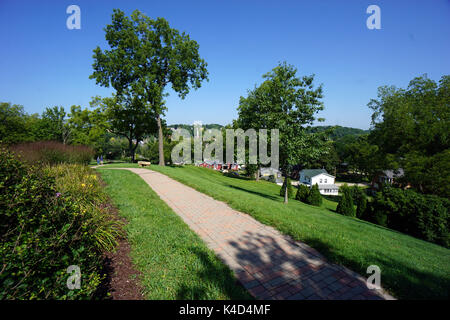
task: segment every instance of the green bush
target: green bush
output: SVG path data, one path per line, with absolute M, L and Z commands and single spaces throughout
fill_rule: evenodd
M 258 166 L 255 164 L 246 164 L 245 171 L 245 175 L 250 178 L 253 179 L 255 179 L 258 172 Z
M 21 162 L 10 152 L 2 147 L 0 155 L 0 260 L 3 268 L 0 274 L 0 299 L 91 299 L 103 277 L 101 272 L 103 251 L 114 249 L 116 243 L 115 238 L 119 234 L 120 226 L 116 221 L 111 219 L 107 208 L 104 204 L 106 198 L 96 177 L 89 168 L 79 165 L 49 167 L 45 168 L 27 165 Z M 81 289 L 69 290 L 66 284 L 68 278 L 67 269 L 71 264 L 79 266 L 82 274 Z
M 298 190 L 296 194 L 296 200 L 298 200 L 302 202 L 306 203 L 310 192 L 310 188 L 303 184 L 300 184 Z
M 364 216 L 367 208 L 367 197 L 363 192 L 356 200 L 356 207 L 357 205 L 356 213 L 356 217 L 360 219 Z
M 321 195 L 317 184 L 316 184 L 312 186 L 307 198 L 307 203 L 311 205 L 318 206 L 320 206 L 321 205 L 323 200 Z
M 336 211 L 336 212 L 341 214 L 343 215 L 355 217 L 356 214 L 353 201 L 351 189 L 345 183 L 342 187 L 341 185 L 340 191 L 342 194 L 342 196 L 337 206 Z
M 416 237 L 448 247 L 450 246 L 449 221 L 449 214 L 450 202 L 447 198 L 442 198 L 432 195 L 424 195 L 411 190 L 404 190 L 397 188 L 387 186 L 377 193 L 373 200 L 368 203 L 367 213 L 363 217 L 364 219 L 411 235 Z
M 286 187 L 287 184 L 287 188 L 288 198 L 293 198 L 294 196 L 294 190 L 291 183 L 291 179 L 288 177 L 287 176 L 284 180 L 283 184 L 280 190 L 280 197 L 281 195 L 284 199 Z
M 344 190 L 346 187 L 348 188 L 353 201 L 355 204 L 359 202 L 360 199 L 365 197 L 366 195 L 364 189 L 355 185 L 354 185 L 351 187 L 349 187 L 345 184 Z

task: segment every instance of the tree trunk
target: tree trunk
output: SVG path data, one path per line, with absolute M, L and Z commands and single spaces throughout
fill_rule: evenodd
M 256 172 L 256 178 L 255 176 L 256 181 L 259 181 L 260 177 L 260 169 L 258 166 Z
M 133 148 L 133 144 L 132 139 L 129 139 L 129 151 L 131 158 L 131 162 L 134 163 L 135 159 L 135 148 Z
M 287 177 L 286 175 L 285 177 L 285 185 L 286 185 L 284 197 L 284 203 L 287 204 L 288 202 L 288 187 L 287 182 L 288 184 Z
M 163 139 L 163 135 L 160 116 L 158 113 L 157 117 L 158 133 L 159 157 L 159 164 L 160 166 L 164 166 L 165 165 L 164 154 Z

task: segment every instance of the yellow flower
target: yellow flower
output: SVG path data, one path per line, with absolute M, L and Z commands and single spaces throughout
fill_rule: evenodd
M 87 186 L 83 183 L 80 185 L 83 187 Z

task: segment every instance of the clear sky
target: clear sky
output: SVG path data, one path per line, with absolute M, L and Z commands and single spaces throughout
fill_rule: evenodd
M 151 0 L 141 1 L 93 0 L 89 1 L 65 0 L 42 1 L 0 0 L 0 100 L 23 105 L 27 113 L 42 112 L 45 107 L 61 105 L 68 109 L 73 105 L 89 106 L 92 95 L 108 96 L 113 90 L 100 87 L 88 78 L 92 71 L 92 51 L 98 45 L 103 49 L 107 48 L 103 28 L 110 22 L 113 8 L 119 8 L 129 14 L 136 8 L 151 17 L 165 17 L 174 28 L 186 32 L 200 44 L 200 54 L 208 64 L 210 80 L 197 91 L 192 91 L 183 101 L 172 93 L 168 99 L 166 119 L 169 124 L 180 123 L 190 124 L 197 119 L 207 123 L 227 124 L 237 117 L 238 98 L 261 82 L 261 76 L 282 61 L 295 65 L 301 75 L 315 73 L 317 84 L 323 83 L 325 110 L 319 114 L 327 120 L 323 124 L 350 126 L 366 129 L 370 126 L 370 111 L 366 106 L 370 99 L 376 97 L 378 87 L 386 84 L 405 87 L 412 78 L 427 73 L 431 79 L 438 80 L 443 74 L 450 74 L 450 1 L 446 0 L 334 1 L 191 0 Z M 68 15 L 65 8 L 76 3 L 81 9 L 81 30 L 70 30 L 65 26 Z M 381 10 L 381 30 L 369 30 L 366 26 L 367 6 L 377 4 Z

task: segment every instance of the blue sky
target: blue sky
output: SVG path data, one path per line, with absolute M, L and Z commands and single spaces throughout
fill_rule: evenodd
M 28 113 L 41 112 L 47 106 L 62 105 L 68 110 L 72 104 L 87 107 L 93 95 L 108 96 L 113 90 L 100 87 L 88 78 L 92 71 L 92 51 L 98 44 L 102 49 L 107 48 L 103 28 L 110 22 L 113 8 L 119 8 L 129 14 L 136 8 L 151 17 L 165 17 L 173 27 L 186 32 L 200 44 L 200 54 L 208 64 L 210 80 L 197 91 L 193 91 L 183 100 L 169 91 L 166 119 L 168 123 L 191 123 L 196 120 L 211 123 L 225 124 L 236 118 L 239 98 L 261 81 L 261 76 L 282 61 L 295 65 L 301 75 L 315 73 L 317 84 L 323 83 L 325 110 L 319 115 L 327 120 L 323 124 L 350 126 L 366 129 L 370 126 L 370 111 L 366 106 L 370 99 L 376 97 L 378 87 L 386 84 L 405 87 L 412 78 L 427 73 L 431 79 L 438 80 L 442 75 L 450 73 L 450 2 L 445 0 L 369 1 L 344 0 L 340 1 L 263 1 L 259 0 L 137 1 L 98 0 L 92 1 L 63 0 L 43 1 L 0 0 L 0 100 L 23 105 Z M 66 29 L 66 7 L 76 3 L 81 9 L 81 30 Z M 367 8 L 372 3 L 381 8 L 381 30 L 370 30 L 366 28 Z

